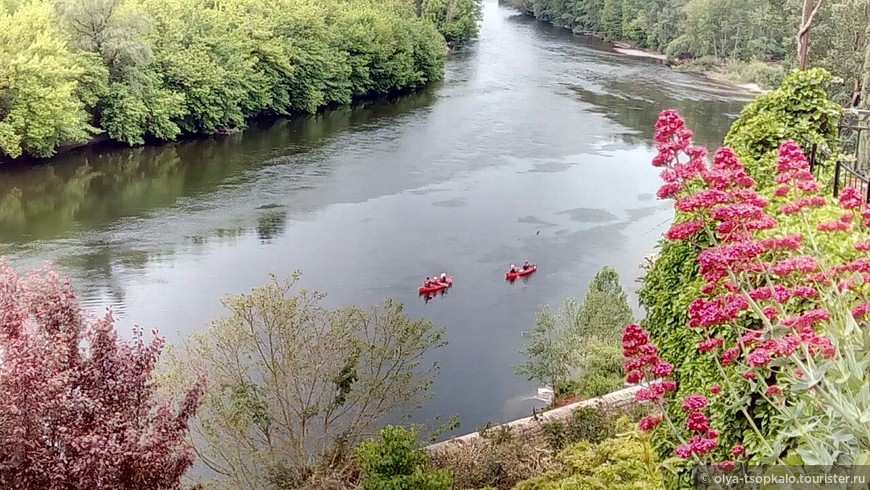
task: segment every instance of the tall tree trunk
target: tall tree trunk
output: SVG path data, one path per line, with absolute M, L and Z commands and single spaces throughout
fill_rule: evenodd
M 818 0 L 817 4 L 814 0 L 804 0 L 801 23 L 797 38 L 797 58 L 800 69 L 807 69 L 807 55 L 808 51 L 809 35 L 813 19 L 822 4 L 824 0 Z

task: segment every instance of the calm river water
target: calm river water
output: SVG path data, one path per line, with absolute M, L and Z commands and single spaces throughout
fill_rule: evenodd
M 643 254 L 651 251 L 671 216 L 670 204 L 654 200 L 658 174 L 650 165 L 652 128 L 658 111 L 671 106 L 680 110 L 704 145 L 716 146 L 749 96 L 691 75 L 675 73 L 654 60 L 627 57 L 613 52 L 609 45 L 540 24 L 488 0 L 479 42 L 449 59 L 445 81 L 419 93 L 306 118 L 269 123 L 232 136 L 135 149 L 87 149 L 34 168 L 5 167 L 0 175 L 0 252 L 23 270 L 49 259 L 70 276 L 87 305 L 97 311 L 112 306 L 123 332 L 135 323 L 162 331 L 172 343 L 222 314 L 221 297 L 265 283 L 270 272 L 285 275 L 301 268 L 304 286 L 329 292 L 328 304 L 370 305 L 390 297 L 405 303 L 408 315 L 427 318 L 446 328 L 449 345 L 435 355 L 441 367 L 433 398 L 419 417 L 460 415 L 463 433 L 489 422 L 530 415 L 537 386 L 513 374 L 511 366 L 520 362 L 521 332 L 531 328 L 539 305 L 559 306 L 566 296 L 581 296 L 594 273 L 606 264 L 618 268 L 625 287 L 633 292 Z M 424 277 L 444 270 L 457 276 L 450 294 L 424 304 L 415 291 Z M 540 270 L 526 282 L 507 285 L 502 275 L 511 262 L 537 261 Z

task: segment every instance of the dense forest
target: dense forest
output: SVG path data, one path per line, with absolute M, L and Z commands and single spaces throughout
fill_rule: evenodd
M 796 40 L 805 0 L 509 0 L 514 6 L 542 20 L 580 32 L 599 34 L 609 39 L 629 41 L 637 46 L 663 52 L 676 61 L 691 59 L 703 63 L 720 63 L 724 61 L 755 62 L 756 77 L 770 85 L 777 85 L 784 73 L 795 64 Z M 822 0 L 812 24 L 808 56 L 809 64 L 827 69 L 842 79 L 833 95 L 842 103 L 858 105 L 865 75 L 870 74 L 866 60 L 870 44 L 866 29 L 870 21 L 870 0 Z
M 475 0 L 241 0 L 0 0 L 0 155 L 50 157 L 62 143 L 86 141 L 98 134 L 129 144 L 140 144 L 148 140 L 172 140 L 184 133 L 213 133 L 237 130 L 249 117 L 313 112 L 326 105 L 350 103 L 355 98 L 415 88 L 441 78 L 448 45 L 464 44 L 475 35 L 480 9 Z

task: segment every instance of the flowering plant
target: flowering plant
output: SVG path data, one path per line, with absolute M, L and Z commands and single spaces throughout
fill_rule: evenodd
M 697 264 L 702 283 L 688 307 L 686 334 L 697 337 L 697 356 L 710 356 L 717 374 L 705 393 L 694 393 L 677 397 L 678 385 L 672 378 L 674 359 L 661 359 L 649 333 L 637 324 L 627 325 L 622 336 L 627 381 L 644 385 L 636 397 L 659 408 L 656 414 L 640 420 L 640 429 L 667 432 L 675 460 L 697 465 L 714 463 L 727 470 L 743 460 L 761 463 L 854 464 L 870 461 L 870 389 L 867 367 L 870 357 L 870 330 L 863 319 L 870 314 L 868 287 L 870 273 L 870 214 L 855 188 L 844 189 L 837 203 L 823 196 L 798 145 L 790 140 L 780 144 L 776 165 L 775 186 L 765 198 L 730 148 L 719 148 L 708 163 L 707 150 L 692 145 L 692 134 L 676 111 L 665 110 L 657 120 L 655 140 L 658 151 L 652 165 L 662 168 L 663 183 L 657 197 L 674 199 L 678 218 L 665 234 L 669 240 L 693 243 L 698 247 Z M 723 442 L 709 410 L 724 408 L 742 418 L 747 428 L 743 440 Z

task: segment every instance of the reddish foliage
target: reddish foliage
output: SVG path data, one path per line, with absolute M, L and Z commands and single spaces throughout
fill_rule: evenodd
M 155 398 L 155 385 L 150 379 L 165 341 L 156 335 L 147 343 L 138 328 L 131 343 L 118 339 L 110 312 L 97 320 L 89 320 L 82 310 L 68 280 L 49 269 L 34 272 L 21 278 L 0 258 L 0 462 L 0 487 L 11 489 L 179 489 L 181 475 L 192 465 L 194 454 L 184 441 L 188 420 L 195 413 L 204 385 L 202 378 L 193 386 L 175 410 L 169 402 L 160 403 Z

